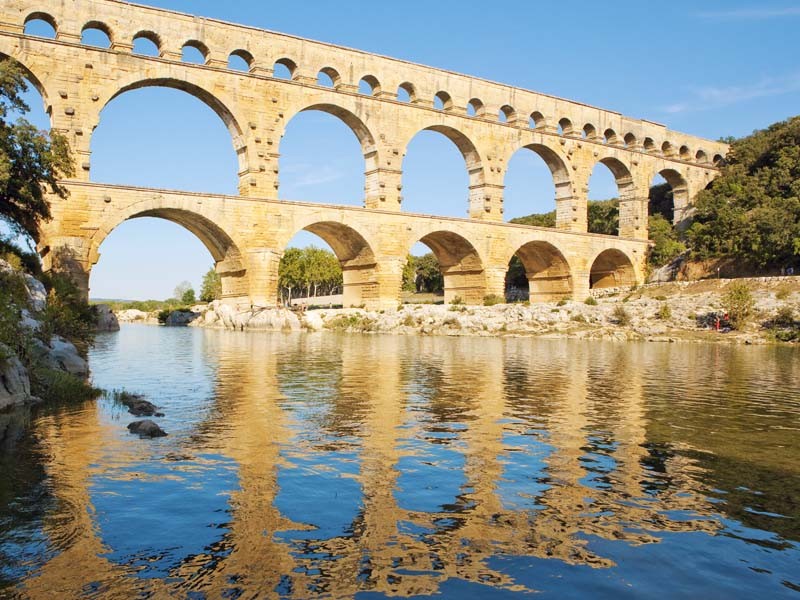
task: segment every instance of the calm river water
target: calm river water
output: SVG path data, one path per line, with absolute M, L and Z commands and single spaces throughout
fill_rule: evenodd
M 97 386 L 142 392 L 165 410 L 166 439 L 141 440 L 125 430 L 133 418 L 109 398 L 76 406 L 42 408 L 9 428 L 0 455 L 0 597 L 23 598 L 266 598 L 423 596 L 505 598 L 535 593 L 554 598 L 800 598 L 800 351 L 784 348 L 585 342 L 560 340 L 451 338 L 318 334 L 256 334 L 125 325 L 120 333 L 100 336 L 90 358 Z

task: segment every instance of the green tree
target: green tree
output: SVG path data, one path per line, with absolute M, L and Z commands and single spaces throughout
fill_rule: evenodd
M 648 211 L 650 216 L 661 215 L 667 222 L 672 223 L 674 215 L 674 196 L 672 188 L 668 183 L 664 183 L 650 187 L 649 196 Z
M 655 214 L 650 216 L 649 221 L 649 237 L 654 243 L 649 255 L 649 259 L 650 263 L 656 266 L 665 265 L 687 250 L 684 243 L 679 240 L 678 234 L 671 222 L 666 220 L 662 214 Z
M 433 253 L 428 253 L 415 259 L 416 287 L 417 291 L 431 293 L 441 293 L 444 289 L 444 282 L 439 263 L 437 259 Z
M 533 214 L 516 218 L 510 220 L 511 223 L 533 226 L 554 228 L 556 225 L 556 211 L 554 210 L 547 213 L 537 214 Z
M 211 267 L 206 273 L 203 278 L 201 286 L 200 299 L 204 302 L 212 302 L 221 298 L 222 294 L 222 287 L 221 278 L 214 267 Z
M 415 292 L 416 290 L 416 266 L 415 257 L 409 254 L 403 269 L 402 276 L 402 291 Z
M 22 71 L 18 64 L 7 59 L 0 61 L 0 217 L 15 234 L 26 234 L 38 241 L 40 224 L 51 217 L 49 204 L 46 197 L 48 192 L 64 198 L 68 191 L 57 183 L 59 178 L 72 176 L 74 171 L 67 141 L 63 136 L 40 131 L 21 117 L 12 123 L 9 119 L 13 113 L 22 113 L 30 110 L 21 97 L 27 88 Z
M 315 297 L 319 295 L 330 295 L 342 292 L 343 277 L 339 261 L 332 252 L 312 246 L 305 248 L 288 248 L 282 257 L 279 267 L 279 292 L 282 302 L 287 303 L 296 297 Z
M 693 255 L 698 258 L 721 257 L 732 257 L 759 267 L 779 267 L 800 262 L 800 117 L 795 117 L 733 142 L 721 174 L 708 189 L 700 192 L 696 199 L 694 220 L 687 233 Z
M 190 304 L 195 302 L 196 300 L 195 292 L 190 282 L 187 281 L 183 281 L 176 286 L 173 293 L 175 299 L 184 304 Z
M 588 232 L 592 233 L 608 235 L 618 235 L 619 227 L 619 200 L 615 198 L 614 199 L 599 201 L 589 201 L 587 210 L 588 228 Z

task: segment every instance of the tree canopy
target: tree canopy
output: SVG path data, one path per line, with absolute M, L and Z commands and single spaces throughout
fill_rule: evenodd
M 203 278 L 201 286 L 200 297 L 201 301 L 206 302 L 211 302 L 220 299 L 222 295 L 222 287 L 221 278 L 213 265 L 206 273 Z
M 282 301 L 287 302 L 296 297 L 313 297 L 341 293 L 343 284 L 343 277 L 341 267 L 338 259 L 332 252 L 313 246 L 303 248 L 288 248 L 281 259 L 279 267 L 279 291 Z
M 693 256 L 698 258 L 725 257 L 737 258 L 760 267 L 779 266 L 797 263 L 800 256 L 800 117 L 795 117 L 733 142 L 721 174 L 708 189 L 700 192 L 696 198 L 694 220 L 687 233 Z
M 21 98 L 27 87 L 21 67 L 17 63 L 7 60 L 0 60 L 0 217 L 15 234 L 26 234 L 38 241 L 40 224 L 51 217 L 49 204 L 46 198 L 48 191 L 63 198 L 67 192 L 58 182 L 59 178 L 72 176 L 73 166 L 66 138 L 60 135 L 39 131 L 22 117 L 11 122 L 12 115 L 26 112 L 30 109 Z

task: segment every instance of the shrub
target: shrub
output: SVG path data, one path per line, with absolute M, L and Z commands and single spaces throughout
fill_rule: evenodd
M 416 325 L 416 320 L 411 314 L 407 314 L 402 322 L 403 325 L 407 327 L 412 327 Z
M 93 387 L 84 380 L 63 371 L 38 366 L 31 371 L 31 390 L 34 395 L 44 398 L 48 401 L 59 402 L 80 402 L 97 398 L 103 391 Z
M 631 321 L 631 316 L 621 304 L 617 304 L 613 312 L 613 317 L 616 323 L 620 326 L 626 326 L 630 325 Z
M 560 307 L 565 306 L 568 302 L 569 301 L 568 298 L 562 298 L 557 302 L 556 306 Z
M 784 285 L 779 288 L 775 293 L 776 299 L 783 301 L 787 299 L 791 293 L 791 289 L 788 285 Z
M 672 313 L 671 309 L 669 305 L 663 302 L 656 313 L 656 317 L 661 320 L 667 320 L 672 317 Z
M 157 317 L 159 324 L 165 324 L 172 313 L 173 309 L 167 308 L 159 311 Z
M 570 317 L 570 320 L 574 322 L 587 323 L 586 319 L 583 314 L 577 313 L 579 314 L 575 314 Z
M 779 308 L 772 322 L 774 326 L 781 327 L 790 327 L 794 326 L 795 320 L 794 309 L 790 306 L 786 305 Z
M 667 299 L 668 298 L 664 295 L 659 295 L 654 298 L 654 299 L 660 301 L 666 301 Z
M 39 331 L 43 341 L 48 342 L 52 334 L 59 335 L 76 343 L 86 345 L 92 341 L 97 319 L 97 313 L 96 308 L 85 301 L 77 287 L 68 276 L 58 273 L 52 273 L 42 279 L 48 291 L 47 306 L 41 318 L 42 326 Z
M 505 303 L 505 298 L 500 296 L 496 294 L 491 294 L 484 297 L 484 306 L 492 306 Z
M 730 284 L 722 299 L 724 305 L 727 309 L 731 327 L 737 330 L 742 328 L 752 314 L 754 307 L 754 300 L 749 286 L 746 282 L 735 281 Z
M 592 306 L 597 306 L 598 304 L 597 300 L 592 296 L 590 296 L 585 299 L 584 303 L 587 305 Z
M 450 303 L 450 304 L 455 306 L 464 304 L 464 301 L 462 297 L 458 295 L 457 295 L 455 296 L 454 296 Z

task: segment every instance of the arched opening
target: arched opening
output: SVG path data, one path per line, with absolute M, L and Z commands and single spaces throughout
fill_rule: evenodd
M 700 164 L 707 164 L 708 162 L 708 157 L 707 153 L 703 150 L 701 149 L 696 153 L 695 158 L 696 162 Z
M 653 139 L 649 137 L 645 137 L 643 144 L 644 151 L 651 154 L 656 152 L 656 145 Z
M 12 58 L 0 53 L 0 62 L 9 61 L 21 69 L 25 86 L 19 95 L 21 99 L 27 107 L 28 111 L 19 111 L 13 106 L 6 106 L 7 112 L 4 116 L 4 120 L 11 124 L 19 119 L 23 119 L 40 131 L 49 132 L 51 128 L 51 117 L 52 109 L 46 96 L 45 91 L 39 80 L 23 65 Z M 15 236 L 11 229 L 4 220 L 0 218 L 0 237 L 7 236 L 13 244 L 26 251 L 35 252 L 35 244 L 33 238 L 26 235 Z
M 601 252 L 593 262 L 590 273 L 590 288 L 595 289 L 632 286 L 636 284 L 635 272 L 631 261 L 623 252 L 615 249 L 611 249 Z
M 417 98 L 415 87 L 410 82 L 403 82 L 398 87 L 397 96 L 397 100 L 402 102 L 411 103 L 416 102 Z
M 634 190 L 633 180 L 627 167 L 620 160 L 613 158 L 603 158 L 595 165 L 589 182 L 588 229 L 590 233 L 609 235 L 619 235 L 620 213 L 622 203 L 633 198 Z
M 242 49 L 238 49 L 233 51 L 229 56 L 228 63 L 228 68 L 234 70 L 245 72 L 249 72 L 253 66 L 254 58 L 250 52 Z
M 107 25 L 98 21 L 90 21 L 84 25 L 81 34 L 81 43 L 85 45 L 101 48 L 110 48 L 112 40 L 111 32 Z
M 546 128 L 547 123 L 544 116 L 541 112 L 535 111 L 529 116 L 529 126 L 533 129 L 541 129 Z
M 209 55 L 209 51 L 207 47 L 204 43 L 197 40 L 191 40 L 186 42 L 182 48 L 182 54 L 181 59 L 184 63 L 204 65 L 207 61 Z
M 218 300 L 244 299 L 249 293 L 246 269 L 240 250 L 229 236 L 216 224 L 202 215 L 181 209 L 163 208 L 139 211 L 132 207 L 121 223 L 107 224 L 100 228 L 91 242 L 91 260 L 95 263 L 90 274 L 90 293 L 92 298 L 108 298 L 130 300 L 166 300 L 174 297 L 174 291 L 180 282 L 189 281 L 199 300 L 203 276 L 212 268 L 219 275 L 222 287 Z M 148 244 L 140 243 L 147 238 Z
M 558 134 L 561 135 L 569 136 L 573 134 L 573 126 L 571 121 L 566 118 L 561 118 L 558 123 Z
M 505 105 L 500 108 L 498 115 L 499 122 L 504 123 L 513 123 L 516 118 L 516 111 L 510 105 Z
M 434 108 L 438 110 L 448 111 L 448 110 L 452 109 L 453 105 L 452 99 L 448 92 L 440 91 L 435 94 L 434 99 Z
M 286 126 L 280 145 L 279 171 L 281 180 L 279 197 L 286 199 L 363 206 L 367 174 L 372 174 L 377 167 L 377 155 L 374 137 L 363 122 L 351 112 L 334 105 L 320 104 L 308 107 L 294 116 Z
M 590 140 L 595 140 L 597 137 L 597 131 L 594 125 L 588 123 L 584 125 L 582 132 L 582 138 Z
M 297 66 L 295 62 L 287 58 L 281 58 L 274 63 L 273 70 L 273 77 L 279 79 L 293 80 L 297 72 Z
M 338 72 L 334 69 L 330 67 L 325 67 L 319 71 L 317 78 L 317 85 L 332 88 L 337 88 L 341 82 L 341 78 Z
M 24 26 L 24 31 L 25 35 L 40 37 L 44 38 L 55 39 L 57 35 L 57 25 L 55 19 L 49 14 L 42 12 L 34 12 L 25 19 Z
M 133 41 L 133 47 L 132 52 L 139 55 L 156 57 L 160 56 L 161 41 L 159 36 L 155 33 L 151 31 L 141 31 L 134 36 Z
M 365 75 L 359 82 L 359 93 L 370 96 L 378 96 L 381 92 L 380 84 L 377 78 L 371 75 Z
M 727 162 L 724 156 L 720 154 L 716 154 L 713 158 L 713 165 L 718 168 L 724 166 Z
M 675 149 L 672 143 L 666 140 L 662 145 L 661 150 L 662 154 L 666 157 L 672 157 L 676 155 Z
M 337 222 L 318 222 L 307 225 L 288 242 L 282 261 L 279 276 L 279 300 L 285 303 L 340 305 L 346 307 L 359 307 L 379 300 L 377 276 L 377 266 L 373 251 L 366 239 L 353 228 Z M 291 299 L 303 297 L 305 301 L 296 302 Z
M 445 304 L 456 303 L 478 305 L 483 303 L 486 288 L 485 275 L 482 260 L 473 245 L 465 238 L 455 233 L 446 231 L 436 231 L 422 237 L 410 253 L 417 256 L 415 263 L 414 284 L 419 292 L 421 285 L 431 285 L 425 282 L 435 281 L 436 277 L 435 271 L 437 267 L 441 276 L 441 288 L 429 288 L 421 290 L 436 293 L 441 289 Z M 427 247 L 434 257 L 426 256 L 423 245 Z
M 564 160 L 555 150 L 541 144 L 531 144 L 517 150 L 508 162 L 504 183 L 505 187 L 503 207 L 505 220 L 535 226 L 556 227 L 556 206 L 557 200 L 571 197 L 571 184 L 569 171 Z
M 636 136 L 632 133 L 627 133 L 624 138 L 624 144 L 626 148 L 630 148 L 632 149 L 637 147 L 638 143 Z
M 604 135 L 604 140 L 606 144 L 613 145 L 618 145 L 618 137 L 615 131 L 609 128 L 605 130 Z
M 648 216 L 660 215 L 670 224 L 679 224 L 684 218 L 684 213 L 688 207 L 689 202 L 688 191 L 688 185 L 685 179 L 678 171 L 671 169 L 665 169 L 658 172 L 653 178 L 649 193 Z
M 691 160 L 691 152 L 688 146 L 684 145 L 680 147 L 679 154 L 681 160 L 687 161 Z
M 109 183 L 236 195 L 238 188 L 238 173 L 241 169 L 236 152 L 241 133 L 233 117 L 221 103 L 205 91 L 182 81 L 164 80 L 145 80 L 123 88 L 102 110 L 98 126 L 92 135 L 92 180 Z
M 431 126 L 416 134 L 406 147 L 402 166 L 403 174 L 403 211 L 446 216 L 465 217 L 468 211 L 468 203 L 471 189 L 483 184 L 483 176 L 481 160 L 474 145 L 463 133 L 446 126 Z
M 467 115 L 475 117 L 483 117 L 485 113 L 485 108 L 483 102 L 477 98 L 473 98 L 468 102 L 467 109 Z
M 509 269 L 506 276 L 506 301 L 511 302 L 529 300 L 533 302 L 550 302 L 572 297 L 572 279 L 569 265 L 561 252 L 552 244 L 542 241 L 532 241 L 519 248 L 509 263 Z

